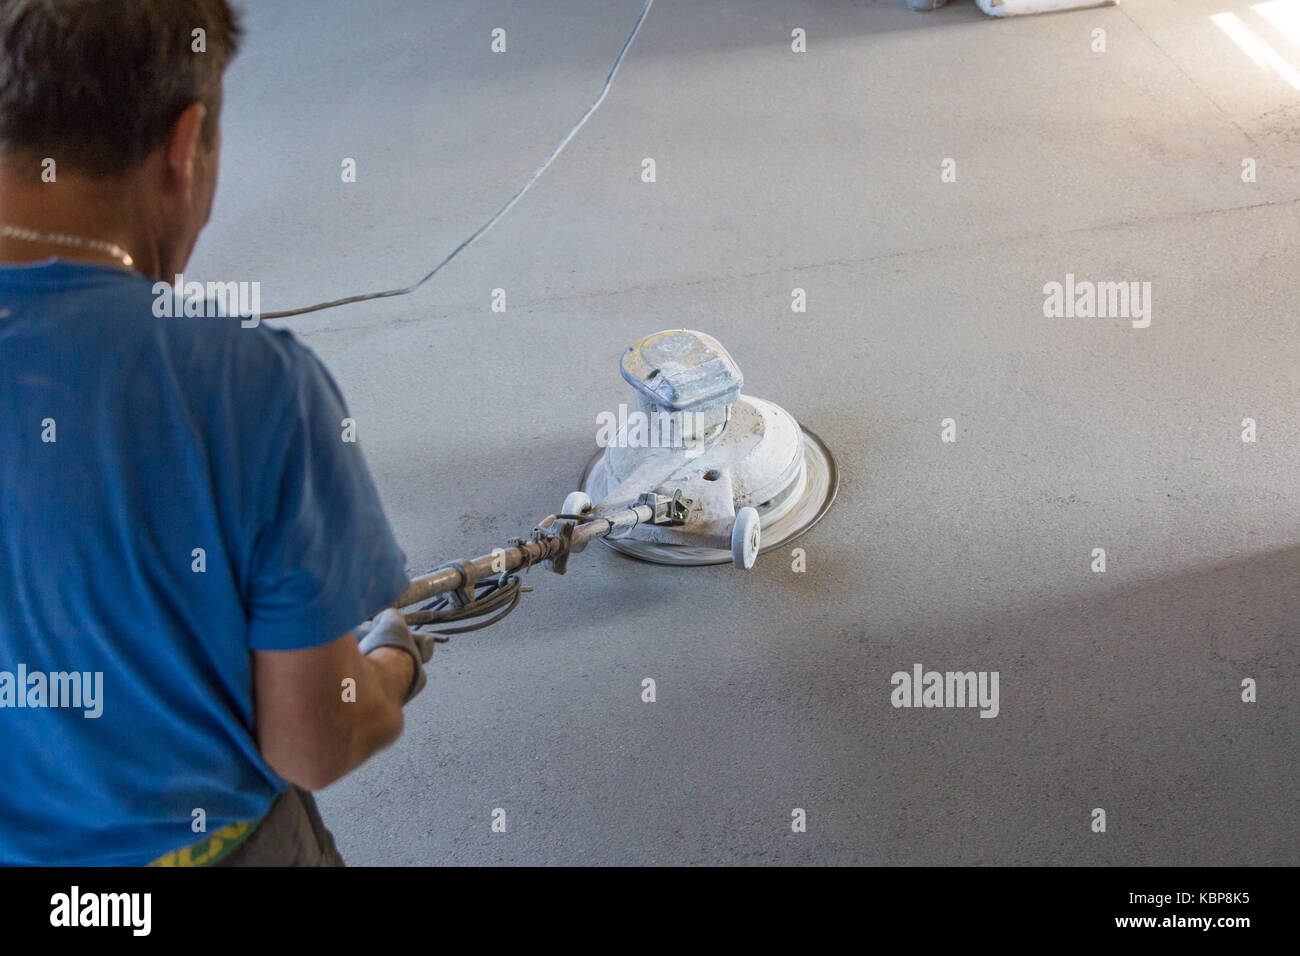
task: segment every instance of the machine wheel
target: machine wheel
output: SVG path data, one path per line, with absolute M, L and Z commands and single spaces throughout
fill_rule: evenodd
M 760 550 L 761 529 L 760 524 L 760 516 L 754 507 L 744 507 L 737 514 L 732 534 L 732 558 L 735 568 L 743 570 L 752 569 Z
M 570 515 L 583 515 L 591 509 L 592 501 L 586 493 L 581 491 L 574 491 L 567 496 L 562 507 L 561 514 Z

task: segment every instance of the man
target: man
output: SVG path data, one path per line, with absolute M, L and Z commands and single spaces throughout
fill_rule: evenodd
M 401 734 L 403 703 L 422 687 L 432 644 L 388 610 L 359 648 L 353 629 L 395 601 L 409 582 L 359 449 L 342 428 L 347 412 L 329 373 L 291 334 L 226 318 L 170 318 L 153 286 L 182 272 L 211 209 L 217 178 L 222 75 L 237 49 L 241 27 L 226 0 L 0 0 L 0 767 L 0 863 L 90 865 L 341 864 L 310 794 L 354 769 Z

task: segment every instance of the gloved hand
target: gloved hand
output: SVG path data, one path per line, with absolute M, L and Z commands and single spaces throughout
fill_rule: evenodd
M 415 662 L 415 675 L 402 704 L 409 703 L 426 685 L 427 679 L 423 665 L 431 659 L 435 644 L 434 636 L 412 632 L 399 612 L 390 608 L 378 615 L 367 631 L 364 626 L 358 630 L 360 652 L 365 655 L 380 647 L 391 647 L 403 650 L 410 654 Z

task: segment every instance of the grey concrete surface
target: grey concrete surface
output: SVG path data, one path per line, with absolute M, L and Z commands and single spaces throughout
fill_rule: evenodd
M 832 444 L 843 472 L 841 501 L 806 540 L 807 573 L 792 573 L 789 553 L 768 556 L 753 572 L 651 568 L 599 549 L 580 557 L 565 579 L 534 571 L 535 592 L 508 623 L 440 647 L 400 743 L 321 795 L 322 810 L 351 864 L 1300 864 L 1296 637 L 1300 632 L 1300 345 L 1296 344 L 1300 217 L 1300 90 L 1239 47 L 1209 18 L 1230 11 L 1284 62 L 1300 70 L 1300 45 L 1242 0 L 1130 0 L 1120 7 L 996 22 L 964 2 L 924 15 L 895 0 L 658 1 L 605 106 L 512 216 L 417 295 L 290 321 L 338 377 L 412 571 L 491 548 L 560 505 L 594 444 L 596 414 L 629 399 L 616 370 L 620 350 L 647 332 L 688 325 L 718 335 L 745 369 L 748 392 L 782 403 Z M 499 207 L 588 106 L 641 1 L 246 0 L 249 40 L 229 79 L 223 187 L 191 275 L 261 280 L 267 311 L 412 281 Z M 1000 713 L 891 707 L 891 673 L 924 668 L 1000 672 Z M 1044 318 L 1043 285 L 1070 274 L 1091 280 L 1152 282 L 1153 321 Z M 489 52 L 492 28 L 507 29 L 508 53 Z M 790 312 L 793 287 L 807 289 L 808 313 Z M 790 52 L 792 28 L 807 30 L 808 53 Z M 359 182 L 341 183 L 343 158 L 357 159 Z M 657 160 L 658 182 L 640 182 L 642 158 Z M 508 291 L 508 313 L 488 310 L 496 287 Z M 942 419 L 956 419 L 958 442 L 940 442 Z M 1258 702 L 1241 702 L 1242 679 L 1258 681 Z M 1258 421 L 1258 442 L 1239 440 L 1245 417 Z M 807 833 L 791 832 L 792 809 L 807 810 Z M 939 181 L 944 158 L 957 161 L 957 182 Z M 641 702 L 644 677 L 657 681 L 657 703 Z M 1106 833 L 1089 829 L 1096 807 L 1107 811 Z M 1106 548 L 1107 572 L 1090 570 L 1096 547 Z M 491 832 L 493 809 L 506 811 L 506 833 Z

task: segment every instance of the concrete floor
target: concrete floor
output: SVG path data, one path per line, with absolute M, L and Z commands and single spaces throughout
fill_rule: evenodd
M 899 0 L 658 0 L 606 104 L 512 216 L 417 295 L 291 321 L 339 379 L 412 572 L 492 548 L 559 506 L 594 444 L 596 414 L 630 398 L 616 371 L 621 349 L 648 332 L 688 325 L 718 335 L 743 367 L 748 391 L 788 407 L 837 451 L 844 481 L 836 510 L 806 539 L 807 573 L 792 573 L 789 553 L 767 556 L 753 573 L 645 567 L 599 548 L 576 559 L 567 578 L 533 572 L 535 591 L 508 623 L 440 647 L 400 743 L 321 796 L 323 812 L 352 864 L 806 863 L 965 864 L 1299 864 L 1300 370 L 1296 293 L 1300 259 L 1300 92 L 1300 43 L 1242 0 L 1129 0 L 1121 7 L 993 22 L 964 0 L 931 15 L 909 12 Z M 568 0 L 245 0 L 249 40 L 229 79 L 223 185 L 191 277 L 260 279 L 266 311 L 411 282 L 498 208 L 590 103 L 642 3 Z M 918 663 L 929 669 L 999 671 L 1001 714 L 892 708 L 890 675 Z M 1066 277 L 1153 283 L 1153 321 L 1043 318 L 1043 285 Z M 1276 55 L 1246 53 L 1209 17 L 1229 11 Z M 508 53 L 489 52 L 492 28 L 507 29 Z M 790 312 L 793 287 L 807 289 L 808 313 Z M 792 28 L 807 30 L 808 53 L 790 52 Z M 341 183 L 343 158 L 358 160 L 359 182 Z M 1258 420 L 1258 442 L 1240 441 L 1242 418 Z M 658 182 L 640 182 L 642 158 L 657 160 Z M 958 442 L 939 441 L 943 418 L 957 420 Z M 496 287 L 507 289 L 509 312 L 488 309 Z M 957 183 L 940 182 L 942 159 L 956 159 Z M 1258 703 L 1240 701 L 1245 677 L 1258 681 Z M 807 833 L 791 832 L 792 809 L 807 810 Z M 657 703 L 641 702 L 644 677 L 657 681 Z M 1107 810 L 1106 833 L 1089 830 L 1095 807 Z M 1090 570 L 1095 547 L 1107 549 L 1107 572 Z M 491 831 L 493 809 L 506 810 L 506 833 Z M 1255 159 L 1257 182 L 1241 181 L 1244 158 Z

